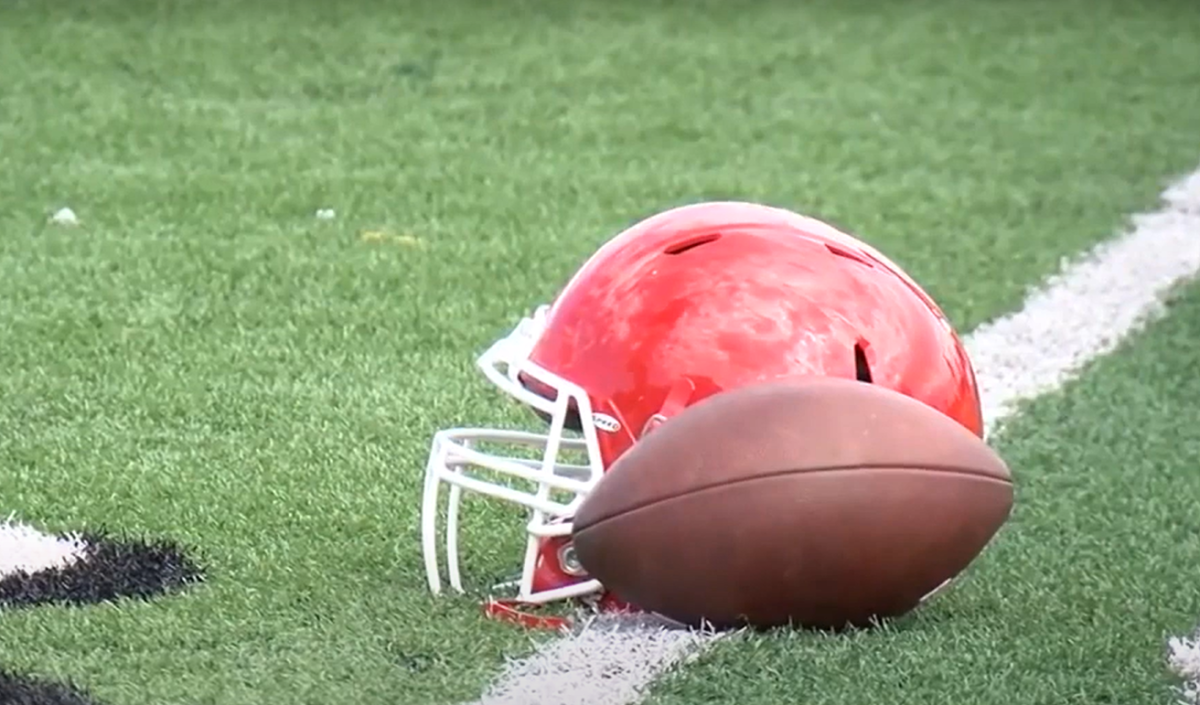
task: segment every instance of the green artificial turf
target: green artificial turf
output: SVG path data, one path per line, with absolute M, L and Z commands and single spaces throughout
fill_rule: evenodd
M 475 699 L 506 657 L 529 652 L 531 636 L 481 619 L 473 599 L 431 599 L 420 567 L 417 494 L 431 433 L 448 425 L 537 422 L 500 398 L 471 367 L 474 356 L 532 306 L 548 299 L 595 246 L 635 219 L 676 204 L 710 198 L 742 198 L 791 207 L 851 228 L 909 268 L 964 330 L 1010 309 L 1062 259 L 1115 232 L 1127 212 L 1150 207 L 1168 178 L 1194 167 L 1200 123 L 1200 16 L 1186 3 L 1059 3 L 527 2 L 195 2 L 7 0 L 0 10 L 0 505 L 50 531 L 99 526 L 187 543 L 209 571 L 206 583 L 157 602 L 0 612 L 0 665 L 82 683 L 109 705 L 177 703 L 447 703 Z M 1001 640 L 984 649 L 949 624 L 955 608 L 1000 634 L 996 604 L 1056 605 L 1086 587 L 1056 581 L 1050 511 L 1088 513 L 1065 496 L 1111 509 L 1107 485 L 1060 495 L 1029 484 L 1024 508 L 976 583 L 926 618 L 931 626 L 885 638 L 889 662 L 847 640 L 784 688 L 737 677 L 793 648 L 815 655 L 805 636 L 721 647 L 698 673 L 728 668 L 726 694 L 684 678 L 658 692 L 741 703 L 778 695 L 863 703 L 871 660 L 880 675 L 935 662 L 951 703 L 982 677 L 1069 702 L 1123 653 L 1148 678 L 1142 647 L 1113 646 L 1172 620 L 1145 604 L 1056 643 L 1047 631 L 1025 636 L 1029 654 Z M 479 509 L 466 528 L 477 576 L 517 569 L 520 525 L 511 513 Z M 1004 441 L 1025 477 L 1057 478 L 1071 454 L 1019 426 Z M 1105 524 L 1086 524 L 1097 565 L 1109 553 Z M 47 214 L 68 205 L 80 216 L 78 227 L 48 225 Z M 1164 502 L 1183 501 L 1171 476 L 1163 474 Z M 1178 623 L 1196 604 L 1164 604 Z M 1100 585 L 1126 573 L 1087 573 Z M 1079 674 L 1052 680 L 1075 663 Z

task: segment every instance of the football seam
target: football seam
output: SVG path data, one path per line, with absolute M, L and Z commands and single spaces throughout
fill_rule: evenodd
M 600 525 L 606 522 L 656 505 L 710 490 L 733 486 L 741 483 L 797 474 L 817 474 L 831 472 L 851 472 L 877 469 L 908 470 L 933 474 L 942 473 L 965 476 L 1012 487 L 1012 481 L 959 468 L 944 466 L 899 466 L 890 464 L 835 466 L 823 468 L 813 468 L 798 470 L 779 471 L 696 487 L 684 493 L 663 497 L 628 507 L 617 513 L 608 515 L 579 530 L 583 531 Z

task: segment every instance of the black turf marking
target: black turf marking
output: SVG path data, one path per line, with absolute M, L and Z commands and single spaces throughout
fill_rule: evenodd
M 0 705 L 101 705 L 85 691 L 71 684 L 65 684 L 16 674 L 0 669 Z
M 203 581 L 204 573 L 200 566 L 187 556 L 182 547 L 173 541 L 118 538 L 99 532 L 83 535 L 82 539 L 87 548 L 84 556 L 72 565 L 29 573 L 19 572 L 0 578 L 0 608 L 18 608 L 52 604 L 77 606 L 115 601 L 124 598 L 148 600 L 153 597 L 179 591 L 189 585 Z M 8 704 L 0 697 L 0 705 Z

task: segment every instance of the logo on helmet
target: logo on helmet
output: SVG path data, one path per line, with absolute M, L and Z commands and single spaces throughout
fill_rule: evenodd
M 617 419 L 609 415 L 598 412 L 592 413 L 592 422 L 595 427 L 600 430 L 612 433 L 619 431 L 621 429 L 621 425 Z

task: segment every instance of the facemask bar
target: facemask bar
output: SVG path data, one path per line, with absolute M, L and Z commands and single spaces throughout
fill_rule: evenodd
M 586 391 L 528 360 L 529 355 L 543 329 L 547 307 L 543 306 L 480 356 L 476 363 L 487 378 L 504 392 L 547 416 L 551 422 L 546 434 L 495 429 L 463 428 L 444 430 L 435 435 L 426 469 L 422 508 L 422 545 L 430 591 L 440 594 L 442 582 L 438 554 L 437 520 L 442 483 L 448 484 L 445 542 L 447 579 L 452 589 L 463 593 L 459 560 L 459 513 L 463 490 L 518 504 L 529 509 L 525 555 L 517 585 L 517 601 L 537 604 L 595 593 L 602 587 L 594 580 L 534 592 L 533 580 L 543 538 L 571 534 L 571 519 L 582 500 L 601 477 L 603 469 L 590 401 Z M 542 449 L 540 460 L 484 452 L 478 448 L 481 441 Z M 518 380 L 521 374 L 557 392 L 555 399 L 547 399 L 526 389 Z M 565 438 L 565 424 L 574 407 L 577 411 L 584 438 Z M 471 468 L 477 468 L 536 487 L 532 491 L 488 478 Z M 563 452 L 584 453 L 589 461 L 584 465 L 558 462 Z M 565 492 L 570 499 L 560 499 Z

